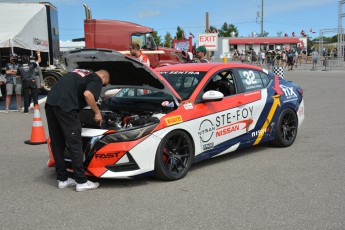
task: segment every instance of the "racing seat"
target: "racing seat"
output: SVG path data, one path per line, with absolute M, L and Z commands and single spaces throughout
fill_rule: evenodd
M 219 92 L 223 93 L 224 97 L 231 95 L 236 93 L 235 86 L 225 77 L 217 81 L 217 88 Z

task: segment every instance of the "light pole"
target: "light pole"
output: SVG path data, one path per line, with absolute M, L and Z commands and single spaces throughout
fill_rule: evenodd
M 263 24 L 264 10 L 263 11 L 264 5 L 264 0 L 262 0 L 261 15 L 261 34 L 262 38 L 264 35 Z

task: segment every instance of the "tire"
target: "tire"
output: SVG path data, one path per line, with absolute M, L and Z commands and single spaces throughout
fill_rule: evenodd
M 52 87 L 58 80 L 61 76 L 59 73 L 55 72 L 47 71 L 48 72 L 43 72 L 43 83 L 44 85 L 42 89 L 42 93 L 43 93 L 47 94 L 51 89 Z
M 273 145 L 273 146 L 282 147 L 287 147 L 291 145 L 292 145 L 296 138 L 298 129 L 298 119 L 296 114 L 292 109 L 288 108 L 283 111 L 280 115 L 278 121 L 276 129 L 275 138 L 272 142 L 269 143 Z
M 175 130 L 166 135 L 162 140 L 158 148 L 156 153 L 155 166 L 155 175 L 157 178 L 169 181 L 177 180 L 183 178 L 187 173 L 190 168 L 194 158 L 194 146 L 190 137 L 183 131 L 179 130 Z

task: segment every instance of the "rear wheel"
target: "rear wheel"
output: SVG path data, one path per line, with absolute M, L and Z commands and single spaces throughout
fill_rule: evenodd
M 177 180 L 183 178 L 187 173 L 191 166 L 194 156 L 194 147 L 191 138 L 184 132 L 180 130 L 176 130 L 171 132 L 164 137 L 161 142 L 157 150 L 155 162 L 155 173 L 158 178 L 165 180 Z
M 271 143 L 272 145 L 280 147 L 287 147 L 291 145 L 295 140 L 297 135 L 298 125 L 298 119 L 296 114 L 292 109 L 288 108 L 281 113 L 278 120 L 276 131 L 275 138 Z
M 47 71 L 48 72 L 43 72 L 43 87 L 42 89 L 43 93 L 48 93 L 51 89 L 54 84 L 58 81 L 61 76 L 61 75 L 55 72 Z

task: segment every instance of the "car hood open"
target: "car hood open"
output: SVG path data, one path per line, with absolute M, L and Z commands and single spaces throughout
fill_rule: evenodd
M 122 87 L 143 87 L 149 89 L 161 91 L 165 93 L 173 95 L 177 99 L 181 100 L 181 98 L 168 82 L 158 73 L 149 67 L 140 62 L 122 54 L 116 51 L 104 49 L 81 49 L 79 50 L 71 51 L 63 55 L 63 61 L 68 69 L 90 69 L 94 71 L 104 69 L 108 71 L 110 75 L 110 84 Z

